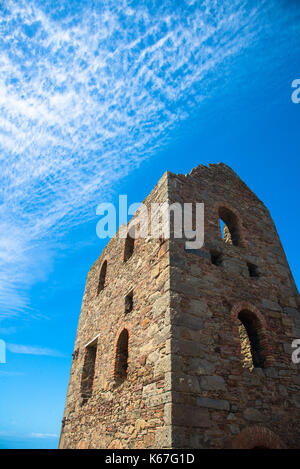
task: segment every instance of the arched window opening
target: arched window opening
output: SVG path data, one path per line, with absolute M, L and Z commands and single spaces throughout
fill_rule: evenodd
M 232 445 L 234 449 L 247 449 L 251 450 L 276 449 L 285 449 L 286 447 L 284 443 L 279 439 L 277 435 L 267 428 L 260 425 L 256 425 L 244 428 L 237 436 L 234 440 Z
M 129 232 L 125 240 L 124 255 L 124 262 L 128 261 L 130 257 L 131 257 L 134 251 L 135 241 L 134 237 L 132 237 L 131 236 L 130 232 Z M 134 233 L 132 233 L 133 235 L 134 236 Z
M 239 329 L 241 349 L 242 360 L 244 368 L 248 368 L 251 372 L 255 368 L 264 368 L 264 364 L 265 360 L 261 342 L 261 326 L 259 321 L 255 314 L 249 311 L 245 310 L 239 313 L 238 318 L 240 322 Z
M 81 390 L 82 404 L 86 403 L 92 395 L 93 386 L 95 371 L 95 365 L 97 349 L 97 341 L 96 341 L 86 347 L 85 352 L 84 362 L 81 383 Z
M 238 220 L 236 215 L 228 209 L 222 206 L 219 210 L 219 216 L 220 226 L 222 238 L 225 243 L 237 246 L 240 244 L 240 232 L 238 224 Z
M 127 329 L 123 329 L 118 339 L 116 351 L 115 366 L 114 375 L 116 383 L 119 384 L 126 380 L 127 376 L 128 362 L 128 333 Z
M 99 278 L 98 289 L 97 294 L 98 294 L 104 289 L 105 285 L 106 276 L 107 268 L 107 261 L 105 260 L 102 265 L 101 268 Z

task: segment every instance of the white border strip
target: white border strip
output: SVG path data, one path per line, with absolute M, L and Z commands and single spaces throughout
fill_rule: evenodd
M 127 291 L 123 297 L 125 299 L 130 293 L 134 291 L 134 287 L 131 288 Z
M 86 347 L 96 340 L 100 335 L 100 333 L 97 334 L 97 335 L 86 344 L 85 343 L 85 347 Z

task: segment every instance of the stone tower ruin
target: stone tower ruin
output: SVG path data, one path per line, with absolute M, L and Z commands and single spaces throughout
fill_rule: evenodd
M 296 448 L 300 446 L 300 385 L 299 366 L 292 361 L 292 341 L 300 337 L 299 295 L 275 226 L 266 207 L 229 167 L 223 164 L 213 164 L 208 167 L 200 165 L 184 176 L 166 172 L 143 203 L 147 206 L 152 203 L 203 202 L 205 207 L 205 244 L 201 249 L 187 250 L 184 239 L 130 239 L 112 238 L 88 274 L 76 338 L 59 448 Z M 223 237 L 220 228 L 220 219 L 223 227 Z

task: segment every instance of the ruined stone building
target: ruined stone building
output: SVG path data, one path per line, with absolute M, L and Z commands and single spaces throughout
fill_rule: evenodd
M 224 164 L 213 164 L 208 167 L 200 165 L 186 175 L 165 173 L 145 201 L 146 206 L 152 203 L 201 202 L 205 203 L 205 245 L 200 249 L 186 250 L 185 239 L 131 239 L 112 238 L 88 274 L 77 333 L 59 448 L 300 448 L 300 383 L 299 366 L 292 361 L 292 341 L 300 337 L 299 296 L 283 249 L 274 224 L 266 207 L 235 173 Z

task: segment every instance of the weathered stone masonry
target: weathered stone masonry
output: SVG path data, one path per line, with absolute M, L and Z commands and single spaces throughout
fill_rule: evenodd
M 185 250 L 185 239 L 137 239 L 131 244 L 114 236 L 89 272 L 79 321 L 60 441 L 60 448 L 249 448 L 258 447 L 295 448 L 300 446 L 300 384 L 299 367 L 291 362 L 292 340 L 300 337 L 299 296 L 274 224 L 265 206 L 228 166 L 221 164 L 197 167 L 188 175 L 175 175 L 167 171 L 143 203 L 205 202 L 205 246 L 199 250 Z M 224 235 L 222 240 L 219 219 L 224 221 Z

